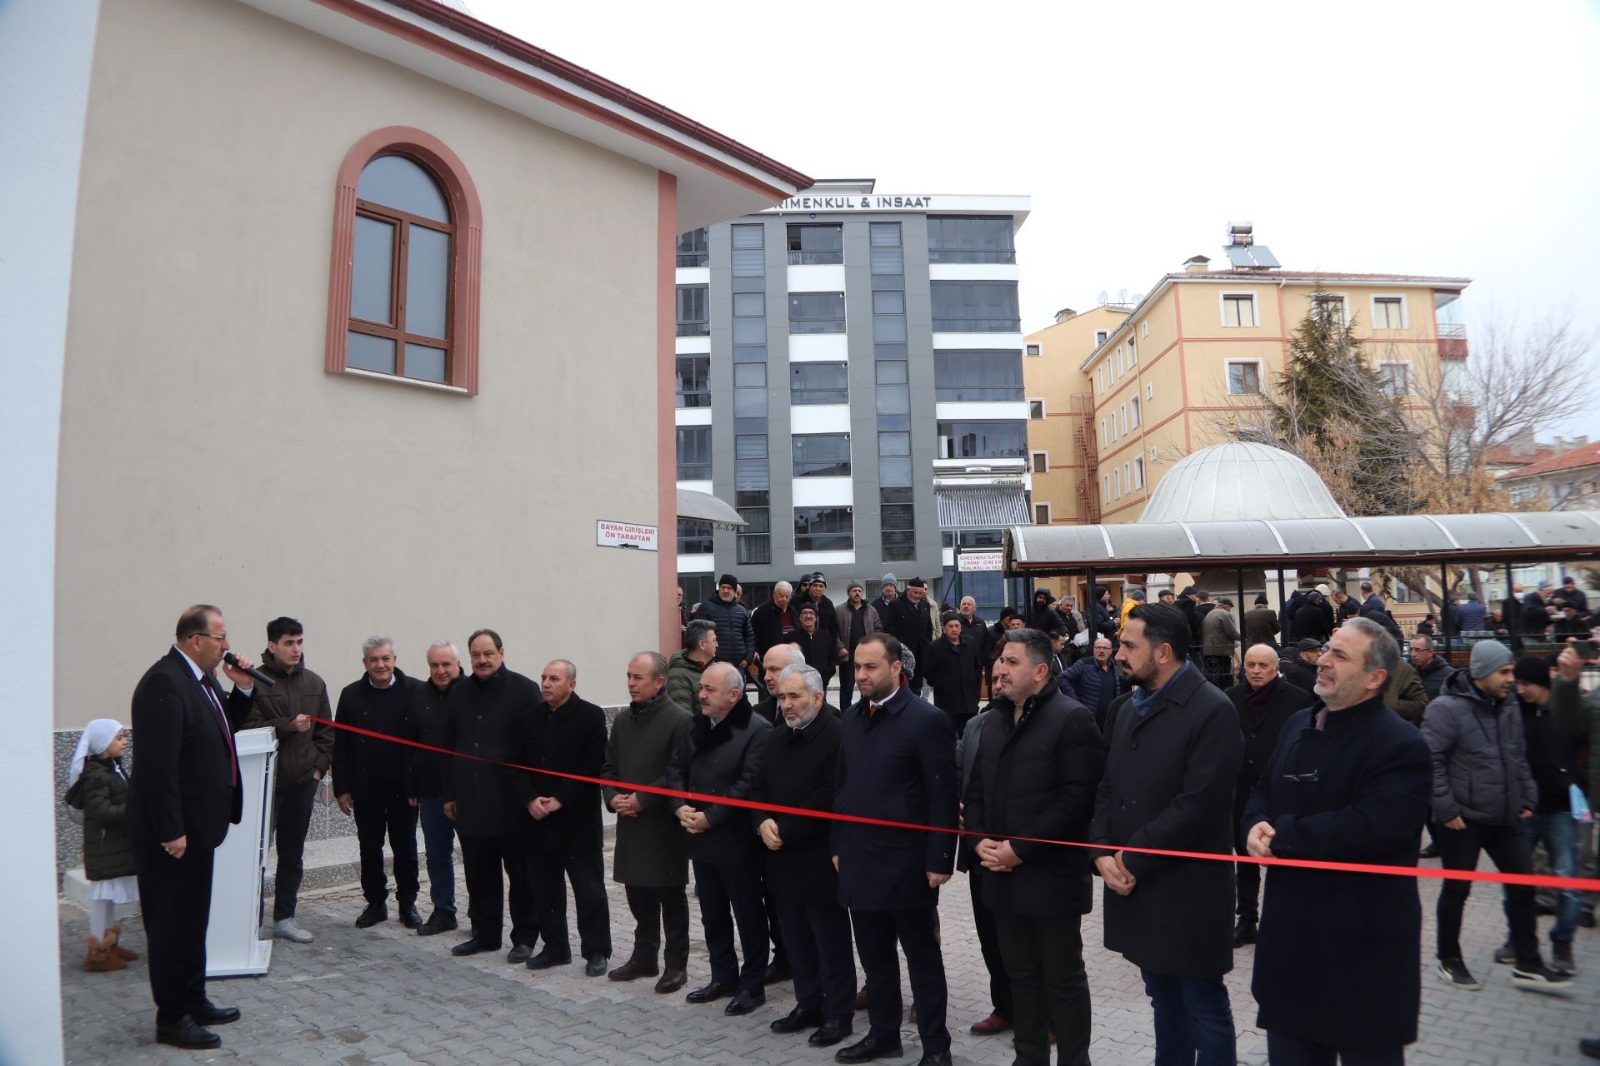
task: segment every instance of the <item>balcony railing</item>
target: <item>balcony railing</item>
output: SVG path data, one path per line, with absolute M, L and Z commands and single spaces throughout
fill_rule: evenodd
M 1001 264 L 1015 264 L 1015 250 L 944 249 L 929 247 L 929 263 Z

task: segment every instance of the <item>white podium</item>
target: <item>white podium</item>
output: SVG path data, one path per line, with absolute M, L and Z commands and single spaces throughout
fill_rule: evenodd
M 264 727 L 235 733 L 243 800 L 241 823 L 231 828 L 215 855 L 213 891 L 206 948 L 208 978 L 266 974 L 269 966 L 273 941 L 261 939 L 263 878 L 271 834 L 271 799 L 273 794 L 277 743 L 274 728 Z

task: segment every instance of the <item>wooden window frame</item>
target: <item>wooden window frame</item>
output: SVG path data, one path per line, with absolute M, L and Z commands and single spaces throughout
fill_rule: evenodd
M 482 206 L 477 191 L 462 161 L 442 141 L 420 129 L 393 125 L 369 132 L 349 149 L 339 169 L 336 182 L 325 362 L 326 372 L 362 376 L 475 395 L 479 387 L 479 317 L 482 268 Z M 451 241 L 447 303 L 447 331 L 452 335 L 444 340 L 401 333 L 399 328 L 353 319 L 350 312 L 355 224 L 359 214 L 396 224 L 413 222 L 450 233 Z M 376 158 L 388 155 L 402 156 L 422 166 L 439 185 L 450 208 L 451 222 L 448 227 L 386 206 L 358 201 L 356 191 L 363 169 Z M 396 339 L 396 374 L 347 367 L 347 334 L 350 330 Z M 445 383 L 402 377 L 404 344 L 410 341 L 446 349 Z M 394 285 L 404 276 L 406 244 L 397 230 Z M 397 291 L 394 295 L 397 321 L 404 323 Z

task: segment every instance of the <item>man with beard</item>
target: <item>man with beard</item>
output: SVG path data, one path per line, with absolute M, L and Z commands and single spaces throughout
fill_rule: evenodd
M 568 936 L 565 878 L 571 882 L 586 976 L 605 975 L 612 946 L 603 862 L 603 833 L 599 786 L 565 776 L 547 776 L 538 782 L 546 792 L 530 801 L 528 813 L 541 824 L 542 848 L 533 855 L 534 892 L 546 916 L 540 922 L 545 948 L 527 960 L 527 969 L 538 970 L 568 964 L 572 958 Z M 540 693 L 548 709 L 539 766 L 560 774 L 597 778 L 604 764 L 607 739 L 606 716 L 600 707 L 576 695 L 576 668 L 569 660 L 557 659 L 546 665 L 540 677 Z
M 806 665 L 805 653 L 797 643 L 787 643 L 774 646 L 762 658 L 762 681 L 765 693 L 754 709 L 756 714 L 771 724 L 776 724 L 779 714 L 777 703 L 777 679 L 782 670 L 791 665 Z M 698 707 L 698 692 L 695 700 Z
M 1416 730 L 1388 710 L 1382 700 L 1390 669 L 1399 659 L 1398 646 L 1379 623 L 1361 617 L 1339 627 L 1318 664 L 1317 704 L 1296 712 L 1283 727 L 1277 748 L 1251 794 L 1241 824 L 1251 856 L 1414 867 L 1417 837 L 1427 816 L 1430 776 L 1428 751 Z M 1275 1063 L 1404 1063 L 1404 1046 L 1416 1040 L 1420 1002 L 1421 909 L 1416 879 L 1274 866 L 1267 874 L 1252 986 L 1259 1008 L 1256 1024 L 1267 1031 L 1269 1060 Z
M 331 767 L 335 740 L 327 688 L 320 676 L 304 667 L 304 631 L 300 621 L 284 616 L 267 624 L 267 646 L 259 668 L 278 682 L 256 693 L 244 729 L 272 726 L 278 739 L 272 820 L 275 828 L 278 857 L 273 908 L 275 936 L 297 943 L 312 943 L 313 935 L 299 927 L 295 920 L 299 888 L 302 882 L 304 846 L 319 785 Z
M 454 874 L 455 824 L 445 813 L 442 792 L 445 757 L 437 752 L 418 749 L 412 755 L 412 786 L 424 839 L 432 912 L 416 933 L 423 937 L 458 929 Z M 448 692 L 462 681 L 463 675 L 457 647 L 449 641 L 436 641 L 427 650 L 429 680 L 413 687 L 412 730 L 415 741 L 437 748 L 445 748 L 448 738 Z
M 917 666 L 909 683 L 913 694 L 920 697 L 925 680 L 925 660 L 935 632 L 935 625 L 932 607 L 927 598 L 926 581 L 918 576 L 907 582 L 905 595 L 896 601 L 885 624 L 885 630 L 895 636 L 898 642 L 914 656 Z
M 471 635 L 468 644 L 472 676 L 450 690 L 446 700 L 446 748 L 468 757 L 447 760 L 441 782 L 445 813 L 455 821 L 461 841 L 472 936 L 451 949 L 459 957 L 500 949 L 507 896 L 501 868 L 508 880 L 513 945 L 506 960 L 514 965 L 528 961 L 539 932 L 539 908 L 531 881 L 531 851 L 535 838 L 527 808 L 539 791 L 533 775 L 510 766 L 536 766 L 541 758 L 540 744 L 549 712 L 534 681 L 505 667 L 503 642 L 497 632 L 482 628 Z
M 336 735 L 332 760 L 332 784 L 339 809 L 348 816 L 354 814 L 359 844 L 361 885 L 367 905 L 354 924 L 363 929 L 387 920 L 388 886 L 382 850 L 386 833 L 393 858 L 396 897 L 402 925 L 415 930 L 423 923 L 414 903 L 420 890 L 416 844 L 417 810 L 411 803 L 411 747 L 384 738 L 408 739 L 411 735 L 411 681 L 397 668 L 392 638 L 374 635 L 362 644 L 363 677 L 343 688 L 335 721 L 382 736 L 370 736 L 341 728 Z
M 1239 827 L 1250 792 L 1266 772 L 1282 728 L 1294 713 L 1313 704 L 1314 696 L 1280 678 L 1277 651 L 1268 643 L 1258 643 L 1247 650 L 1244 661 L 1245 682 L 1230 687 L 1226 692 L 1237 713 L 1244 744 L 1244 757 L 1234 794 L 1234 825 L 1236 829 L 1236 850 L 1240 855 L 1249 854 L 1245 828 Z M 1237 920 L 1232 941 L 1236 948 L 1257 942 L 1260 867 L 1254 863 L 1236 864 Z
M 856 982 L 848 914 L 838 901 L 838 879 L 829 854 L 829 823 L 820 818 L 752 811 L 749 816 L 765 849 L 765 880 L 773 897 L 792 965 L 796 1005 L 790 1014 L 771 1023 L 771 1032 L 786 1034 L 816 1027 L 808 1042 L 813 1047 L 832 1046 L 851 1034 Z M 826 705 L 821 676 L 809 666 L 789 666 L 779 674 L 777 690 L 782 722 L 765 737 L 760 774 L 750 799 L 792 808 L 831 811 L 835 787 L 835 772 L 843 725 L 837 713 Z
M 1279 672 L 1285 681 L 1309 695 L 1314 695 L 1314 688 L 1316 680 L 1316 663 L 1321 657 L 1323 644 L 1316 639 L 1310 637 L 1299 640 L 1295 646 L 1279 658 Z
M 710 1003 L 731 995 L 725 1014 L 745 1015 L 765 1003 L 768 933 L 761 860 L 744 809 L 675 796 L 667 801 L 686 837 L 685 849 L 692 863 L 711 968 L 710 982 L 685 997 L 692 1004 Z M 754 715 L 738 675 L 728 664 L 715 664 L 703 674 L 699 693 L 701 710 L 668 762 L 667 783 L 671 790 L 732 799 L 748 799 L 759 775 L 768 722 Z M 741 968 L 734 944 L 735 925 L 744 957 Z
M 1229 921 L 1235 897 L 1232 874 L 1222 862 L 1182 860 L 1114 849 L 1122 846 L 1232 854 L 1233 791 L 1242 761 L 1242 741 L 1233 704 L 1186 659 L 1189 627 L 1179 610 L 1147 604 L 1132 611 L 1116 657 L 1134 690 L 1114 703 L 1107 723 L 1107 766 L 1096 799 L 1092 841 L 1106 848 L 1094 862 L 1104 882 L 1105 945 L 1139 967 L 1153 1007 L 1157 1062 L 1193 1062 L 1206 1066 L 1235 1062 L 1236 1034 L 1223 975 L 1234 965 Z
M 877 609 L 864 601 L 865 585 L 858 580 L 849 583 L 847 601 L 838 608 L 837 615 L 839 636 L 846 652 L 839 674 L 839 706 L 848 707 L 852 701 L 854 677 L 854 652 L 857 645 L 865 636 L 882 631 L 882 619 Z
M 1050 1033 L 1056 1034 L 1061 1063 L 1087 1063 L 1091 1032 L 1091 1007 L 1082 951 L 1081 916 L 1092 908 L 1092 879 L 1086 850 L 1036 842 L 1042 840 L 1086 841 L 1104 761 L 1104 744 L 1087 708 L 1062 693 L 1051 678 L 1049 637 L 1025 628 L 1009 635 L 994 666 L 995 698 L 982 726 L 975 767 L 965 795 L 965 828 L 983 833 L 975 852 L 984 870 L 983 904 L 993 911 L 1005 968 L 1011 978 L 1017 1062 L 1021 1066 L 1048 1066 Z
M 616 815 L 613 880 L 623 885 L 636 926 L 630 959 L 607 975 L 611 981 L 629 981 L 661 974 L 654 991 L 666 995 L 686 985 L 690 925 L 686 893 L 687 865 L 682 836 L 666 796 L 605 786 L 602 791 L 603 801 Z M 670 700 L 665 693 L 666 660 L 656 652 L 639 652 L 627 666 L 628 710 L 616 716 L 608 738 L 605 761 L 599 776 L 608 781 L 665 787 L 670 756 L 689 730 L 693 714 Z M 659 955 L 665 930 L 665 955 Z M 658 958 L 665 962 L 664 973 L 659 969 Z

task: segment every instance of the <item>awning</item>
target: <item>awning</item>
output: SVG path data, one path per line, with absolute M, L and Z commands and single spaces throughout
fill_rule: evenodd
M 1600 511 L 1393 516 L 1255 521 L 1171 522 L 1091 525 L 1014 526 L 1006 534 L 1006 572 L 1012 576 L 1078 574 L 1090 568 L 1130 572 L 1191 572 L 1208 567 L 1281 569 L 1303 567 L 1404 565 L 1600 560 Z
M 934 488 L 940 529 L 981 528 L 1001 528 L 1028 523 L 1032 521 L 1025 490 L 1021 485 L 1009 486 L 984 485 L 980 486 L 942 486 Z
M 715 496 L 697 491 L 677 488 L 677 517 L 682 520 L 696 521 L 727 529 L 738 529 L 749 525 L 735 509 Z

